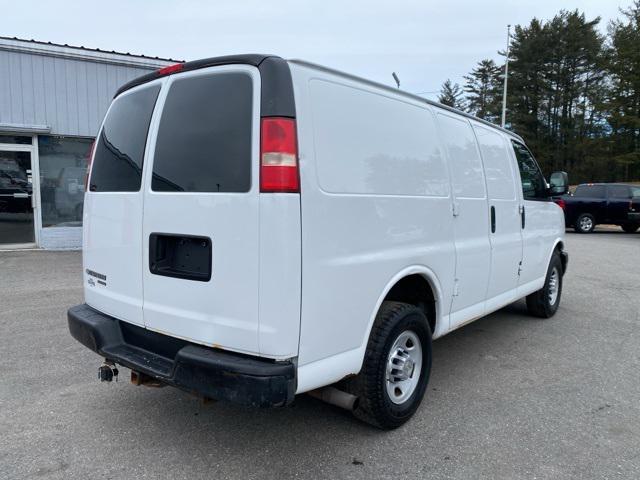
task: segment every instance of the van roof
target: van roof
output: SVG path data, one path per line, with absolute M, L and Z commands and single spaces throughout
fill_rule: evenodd
M 163 68 L 135 78 L 121 86 L 114 95 L 114 98 L 118 96 L 125 91 L 142 84 L 168 75 L 171 73 L 176 73 L 214 66 L 237 64 L 241 64 L 250 65 L 258 67 L 268 57 L 281 58 L 276 56 L 264 54 L 243 54 L 241 55 L 234 55 L 214 57 L 192 61 L 176 63 L 175 67 L 181 66 L 167 73 L 163 73 Z
M 267 59 L 272 59 L 274 65 L 280 65 L 286 61 L 279 56 L 264 54 L 242 54 L 214 57 L 186 62 L 175 65 L 175 70 L 170 67 L 163 68 L 136 78 L 123 85 L 115 94 L 114 98 L 125 91 L 142 84 L 174 73 L 215 66 L 238 64 L 251 65 L 262 69 L 263 62 Z M 462 111 L 396 88 L 354 75 L 299 59 L 285 60 L 290 63 L 336 75 L 372 86 L 440 108 L 468 118 L 503 132 L 520 141 L 524 142 L 520 136 L 511 131 Z M 286 114 L 282 116 L 296 116 L 292 100 L 288 100 L 281 90 L 277 92 L 280 103 L 288 104 L 282 109 L 278 109 Z M 282 72 L 280 68 L 275 68 L 280 71 L 277 77 L 282 80 Z M 269 73 L 274 69 L 268 67 Z M 270 82 L 274 87 L 276 82 Z
M 425 98 L 396 88 L 358 76 L 306 61 L 297 59 L 293 59 L 288 62 L 343 77 L 352 80 L 367 84 L 390 92 L 399 95 L 423 102 L 430 105 L 449 111 L 473 120 L 501 131 L 524 143 L 524 141 L 518 134 L 494 124 L 486 120 L 477 117 L 468 113 Z
M 580 186 L 608 186 L 606 185 L 613 186 L 624 186 L 628 187 L 637 186 L 632 184 L 627 183 L 613 182 L 586 182 L 588 183 L 584 183 L 577 185 Z
M 262 54 L 245 54 L 226 56 L 214 57 L 171 65 L 134 79 L 120 87 L 114 96 L 115 98 L 125 91 L 142 84 L 176 73 L 195 70 L 208 67 L 237 64 L 254 66 L 259 69 L 262 84 L 261 91 L 261 113 L 262 117 L 275 116 L 295 118 L 295 107 L 293 95 L 293 87 L 289 67 L 285 60 L 278 56 Z

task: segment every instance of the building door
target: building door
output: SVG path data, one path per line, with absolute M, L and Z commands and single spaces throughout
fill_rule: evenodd
M 30 144 L 19 144 L 11 145 L 0 142 L 0 248 L 10 248 L 36 246 L 35 214 L 34 181 L 35 177 L 33 167 L 33 149 L 31 137 L 23 137 L 28 140 Z

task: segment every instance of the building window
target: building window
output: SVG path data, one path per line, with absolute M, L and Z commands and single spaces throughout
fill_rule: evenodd
M 0 134 L 0 143 L 8 144 L 12 144 L 31 145 L 32 143 L 32 137 L 30 136 L 19 135 L 5 134 Z
M 38 137 L 42 223 L 42 227 L 61 226 L 81 226 L 85 178 L 92 139 L 42 135 Z

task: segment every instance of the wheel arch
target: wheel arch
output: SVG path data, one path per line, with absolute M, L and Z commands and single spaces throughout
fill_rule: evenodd
M 563 238 L 557 238 L 554 243 L 553 247 L 550 251 L 547 257 L 547 265 L 549 265 L 551 258 L 556 251 L 560 252 L 564 252 L 565 244 Z M 564 255 L 559 255 L 562 263 L 563 272 L 566 271 L 567 267 L 568 258 Z
M 405 268 L 395 274 L 387 283 L 378 298 L 371 314 L 360 350 L 360 370 L 375 319 L 382 304 L 386 300 L 402 301 L 423 307 L 434 338 L 440 335 L 443 324 L 441 320 L 442 314 L 442 289 L 435 273 L 427 267 L 422 265 L 414 265 Z M 417 296 L 416 288 L 420 285 L 429 289 Z M 427 300 L 424 306 L 420 305 L 420 300 Z
M 382 289 L 372 309 L 367 325 L 362 334 L 363 338 L 359 347 L 319 360 L 303 365 L 298 365 L 298 385 L 296 390 L 297 394 L 345 380 L 356 375 L 361 371 L 373 324 L 383 302 L 387 299 L 389 294 L 395 286 L 401 283 L 403 279 L 420 277 L 428 286 L 433 297 L 433 324 L 436 329 L 431 331 L 434 338 L 444 333 L 445 324 L 442 320 L 442 289 L 437 277 L 433 271 L 424 265 L 413 265 L 406 267 L 399 271 L 388 280 Z

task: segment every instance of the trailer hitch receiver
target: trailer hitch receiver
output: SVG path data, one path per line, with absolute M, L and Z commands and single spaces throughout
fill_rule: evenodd
M 105 360 L 105 361 L 99 368 L 98 375 L 98 379 L 102 382 L 110 382 L 114 379 L 117 381 L 119 371 L 116 367 L 114 362 L 109 360 Z

